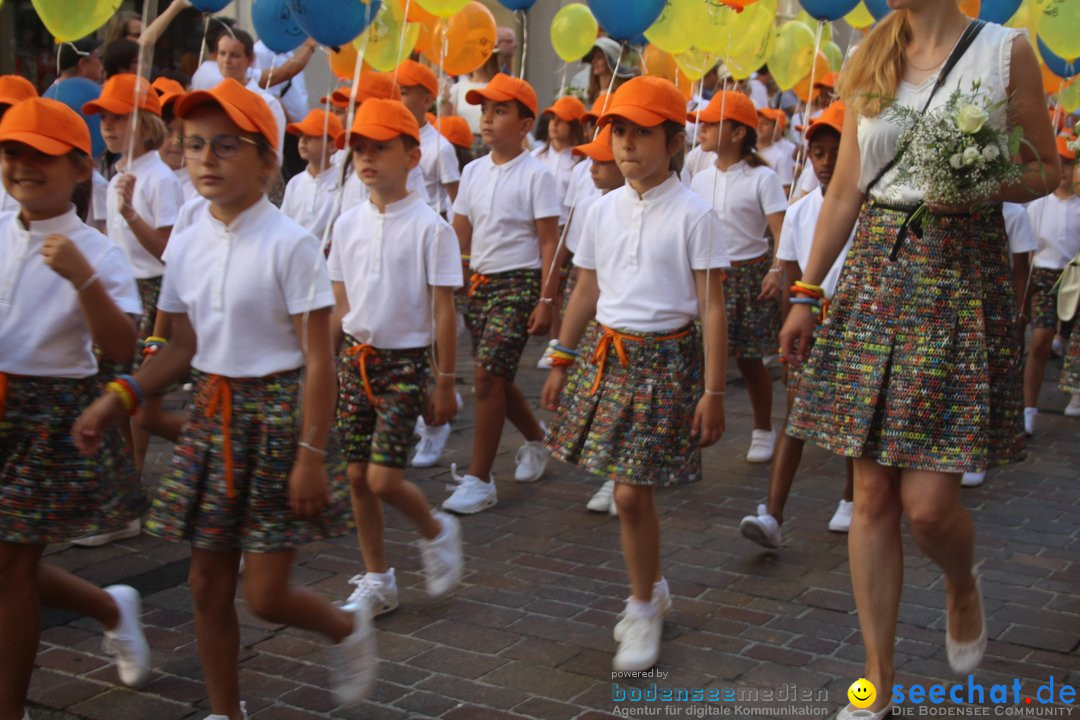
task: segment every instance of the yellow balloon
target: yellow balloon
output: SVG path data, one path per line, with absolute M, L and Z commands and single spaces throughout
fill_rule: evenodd
M 421 8 L 439 17 L 447 18 L 462 10 L 471 0 L 415 0 Z
M 843 18 L 852 28 L 859 29 L 867 28 L 875 22 L 874 17 L 866 7 L 864 2 L 860 0 L 859 4 Z
M 416 23 L 405 23 L 404 40 L 401 26 L 404 21 L 402 8 L 392 2 L 386 2 L 382 7 L 371 26 L 354 41 L 357 49 L 363 51 L 364 61 L 379 72 L 390 72 L 412 53 L 419 36 L 420 26 Z
M 777 0 L 758 0 L 753 4 L 748 6 L 740 13 L 736 13 L 733 18 L 732 32 L 723 52 L 723 56 L 742 58 L 746 61 L 758 53 L 764 44 L 770 42 L 775 34 L 775 20 L 777 9 Z M 769 55 L 765 55 L 758 64 L 758 67 L 766 61 Z
M 725 66 L 735 80 L 743 80 L 759 69 L 771 55 L 775 46 L 777 34 L 774 29 L 770 28 L 751 51 L 742 55 L 724 55 Z
M 822 47 L 822 51 L 828 59 L 830 70 L 835 72 L 839 72 L 843 63 L 843 52 L 839 46 L 834 42 L 831 41 Z
M 644 33 L 645 37 L 657 48 L 673 54 L 684 52 L 690 48 L 693 42 L 689 34 L 686 30 L 687 25 L 686 20 L 692 13 L 698 0 L 668 0 L 659 18 Z
M 1037 33 L 1053 53 L 1068 60 L 1080 57 L 1080 0 L 1056 0 L 1046 3 L 1037 17 Z
M 1062 89 L 1058 96 L 1059 102 L 1068 114 L 1076 113 L 1080 108 L 1080 82 L 1072 81 Z
M 114 15 L 121 4 L 121 0 L 33 0 L 33 5 L 46 29 L 59 41 L 70 42 L 83 38 L 102 26 Z
M 816 35 L 819 22 L 804 10 L 800 10 L 794 19 L 805 24 Z M 832 28 L 831 23 L 826 22 L 822 24 L 822 30 L 821 41 L 822 45 L 832 41 Z
M 553 18 L 550 35 L 553 47 L 557 55 L 566 62 L 580 61 L 591 49 L 595 43 L 599 30 L 598 24 L 590 9 L 582 3 L 572 3 L 560 9 Z
M 719 53 L 725 50 L 728 44 L 735 36 L 733 20 L 736 13 L 732 8 L 722 4 L 715 4 L 711 2 L 699 2 L 695 3 L 697 9 L 690 13 L 691 17 L 685 28 L 689 37 L 692 41 L 694 47 L 710 53 Z
M 789 21 L 780 28 L 774 50 L 768 61 L 770 72 L 781 91 L 790 89 L 806 75 L 814 59 L 814 34 L 803 24 L 797 21 Z
M 716 60 L 708 53 L 698 48 L 693 48 L 675 56 L 675 61 L 678 67 L 688 79 L 695 82 L 699 80 L 716 64 Z

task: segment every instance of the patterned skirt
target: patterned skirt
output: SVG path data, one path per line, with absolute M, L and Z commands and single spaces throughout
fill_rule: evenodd
M 1074 325 L 1063 367 L 1059 380 L 1059 387 L 1064 393 L 1080 394 L 1080 325 Z
M 763 358 L 776 352 L 780 325 L 780 306 L 777 300 L 757 300 L 771 264 L 769 254 L 760 258 L 746 261 L 735 261 L 724 274 L 725 309 L 728 323 L 728 351 L 738 359 L 754 359 Z
M 1045 329 L 1056 330 L 1059 321 L 1057 293 L 1051 291 L 1063 273 L 1061 269 L 1054 269 L 1035 267 L 1031 269 L 1030 286 L 1030 317 L 1032 329 Z
M 627 484 L 658 487 L 695 481 L 701 479 L 701 455 L 697 439 L 691 435 L 693 416 L 702 393 L 701 346 L 696 327 L 685 328 L 681 337 L 664 341 L 665 334 L 630 334 L 618 343 L 608 338 L 599 325 L 594 324 L 581 344 L 581 358 L 570 373 L 557 414 L 549 427 L 546 443 L 557 459 L 578 465 L 593 475 Z M 607 357 L 603 363 L 596 363 L 598 347 L 606 343 Z
M 846 267 L 805 369 L 789 422 L 788 433 L 845 456 L 871 459 L 882 465 L 942 472 L 978 471 L 1023 459 L 1020 344 L 1018 335 L 1007 240 L 1000 212 L 936 217 L 927 222 L 923 238 L 908 236 L 894 263 L 888 257 L 907 211 L 870 204 L 864 206 Z
M 215 551 L 275 552 L 290 549 L 305 543 L 346 534 L 350 516 L 347 480 L 335 464 L 329 464 L 330 502 L 311 521 L 295 517 L 289 507 L 288 478 L 296 458 L 300 438 L 301 372 L 297 370 L 263 378 L 226 380 L 198 373 L 195 382 L 195 401 L 189 410 L 179 442 L 175 446 L 170 470 L 162 479 L 154 500 L 146 530 L 171 541 L 191 541 L 194 547 Z M 232 454 L 227 454 L 222 414 L 230 404 L 229 442 Z
M 8 376 L 0 426 L 0 540 L 13 543 L 40 544 L 67 542 L 76 538 L 118 530 L 144 513 L 146 505 L 145 493 L 119 430 L 112 427 L 105 432 L 100 451 L 95 456 L 85 457 L 77 451 L 71 439 L 71 429 L 78 416 L 102 392 L 97 377 L 79 379 Z

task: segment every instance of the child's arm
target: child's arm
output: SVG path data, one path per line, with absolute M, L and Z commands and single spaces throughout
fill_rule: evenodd
M 559 239 L 559 217 L 536 219 L 536 231 L 539 239 L 541 258 L 541 300 L 530 316 L 528 332 L 533 335 L 542 335 L 548 333 L 554 317 L 554 298 L 558 293 L 558 272 L 551 274 Z
M 451 204 L 456 201 L 459 186 L 459 182 L 455 182 L 443 183 L 442 187 L 445 189 L 450 199 Z
M 331 316 L 331 347 L 335 354 L 339 349 L 344 336 L 342 325 L 342 319 L 350 312 L 350 307 L 347 292 L 343 282 L 333 282 L 332 284 L 335 300 L 335 304 Z
M 148 48 L 152 49 L 176 16 L 185 9 L 191 7 L 191 2 L 187 0 L 173 0 L 163 12 L 145 27 L 140 35 L 138 42 L 141 52 Z
M 453 224 L 453 228 L 457 236 L 459 243 L 463 266 L 463 270 L 467 271 L 464 278 L 468 279 L 468 262 L 471 252 L 471 245 L 473 229 L 471 222 L 467 216 L 460 214 L 455 214 Z
M 293 316 L 294 327 L 305 353 L 305 377 L 301 427 L 297 457 L 289 476 L 289 505 L 297 516 L 304 518 L 315 516 L 328 500 L 328 481 L 324 463 L 332 419 L 337 397 L 335 369 L 331 344 L 331 308 L 324 308 Z
M 154 228 L 136 212 L 133 206 L 133 195 L 136 182 L 135 176 L 129 173 L 125 173 L 117 180 L 117 190 L 120 199 L 119 211 L 140 244 L 157 259 L 161 260 L 173 227 Z
M 432 288 L 434 295 L 434 310 L 436 341 L 436 354 L 434 368 L 436 376 L 435 389 L 430 398 L 425 419 L 432 426 L 444 425 L 456 416 L 457 406 L 454 393 L 455 381 L 457 323 L 453 297 L 454 287 L 437 286 Z
M 559 346 L 576 351 L 589 323 L 595 316 L 597 301 L 599 297 L 599 290 L 595 270 L 577 267 L 577 280 L 565 313 L 559 339 Z M 566 381 L 568 371 L 568 367 L 556 366 L 551 369 L 541 392 L 540 401 L 541 407 L 553 411 L 557 409 L 561 393 Z
M 1030 253 L 1017 253 L 1012 255 L 1013 278 L 1017 301 L 1017 312 L 1021 319 L 1026 320 L 1025 313 L 1026 298 L 1028 281 L 1030 273 Z
M 724 396 L 726 381 L 727 341 L 727 324 L 722 276 L 722 270 L 695 270 L 694 274 L 704 338 L 705 357 L 704 380 L 704 393 L 697 406 L 691 431 L 700 438 L 699 443 L 702 448 L 712 445 L 721 437 L 725 429 Z
M 97 274 L 80 250 L 68 237 L 52 233 L 44 239 L 41 253 L 45 263 L 55 272 L 71 282 L 76 289 L 81 310 L 95 342 L 110 359 L 121 364 L 132 361 L 137 338 L 135 325 L 131 318 L 120 309 L 109 294 L 105 284 L 97 279 Z
M 774 239 L 774 253 L 770 267 L 772 271 L 768 273 L 763 281 L 761 291 L 757 300 L 772 300 L 782 296 L 783 280 L 781 266 L 781 262 L 776 255 L 779 247 L 785 212 L 777 212 L 767 216 L 768 225 L 771 234 Z

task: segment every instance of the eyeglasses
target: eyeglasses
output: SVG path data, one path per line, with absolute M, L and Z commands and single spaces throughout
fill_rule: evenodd
M 185 158 L 192 159 L 197 159 L 202 156 L 204 149 L 208 142 L 213 153 L 218 159 L 227 160 L 238 154 L 244 142 L 261 148 L 262 144 L 256 140 L 245 136 L 229 135 L 219 135 L 208 141 L 201 137 L 195 136 L 183 137 L 182 142 L 182 152 Z

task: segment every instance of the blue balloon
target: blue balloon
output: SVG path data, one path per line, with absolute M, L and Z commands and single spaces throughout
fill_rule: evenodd
M 257 34 L 267 48 L 276 53 L 289 53 L 303 43 L 307 35 L 293 17 L 289 0 L 254 0 L 252 8 L 252 21 Z
M 381 6 L 381 0 L 370 0 L 366 2 L 359 0 L 290 0 L 292 15 L 304 32 L 319 43 L 329 47 L 338 47 L 353 40 L 373 22 Z
M 191 0 L 191 3 L 194 8 L 205 13 L 212 13 L 220 11 L 230 4 L 231 0 Z
M 599 24 L 612 38 L 621 41 L 630 41 L 640 36 L 658 19 L 666 4 L 666 0 L 608 0 L 588 0 L 588 4 Z
M 536 0 L 499 0 L 499 3 L 511 10 L 528 10 L 535 4 Z
M 1022 4 L 1022 0 L 982 0 L 979 15 L 980 19 L 990 22 L 1001 24 L 1007 22 L 1017 11 Z
M 841 18 L 855 8 L 858 4 L 859 0 L 800 0 L 800 3 L 807 13 L 819 21 L 833 21 Z
M 1062 79 L 1069 79 L 1080 73 L 1080 65 L 1075 60 L 1071 62 L 1053 53 L 1046 45 L 1041 38 L 1037 38 L 1038 48 L 1042 58 L 1048 69 Z
M 888 5 L 887 0 L 864 0 L 866 7 L 876 20 L 880 20 L 890 13 L 891 9 Z
M 100 114 L 88 115 L 82 112 L 82 106 L 86 103 L 97 99 L 101 93 L 102 87 L 88 78 L 75 77 L 57 81 L 44 92 L 43 96 L 63 103 L 79 114 L 86 123 L 90 130 L 93 157 L 100 157 L 106 148 L 100 132 Z

